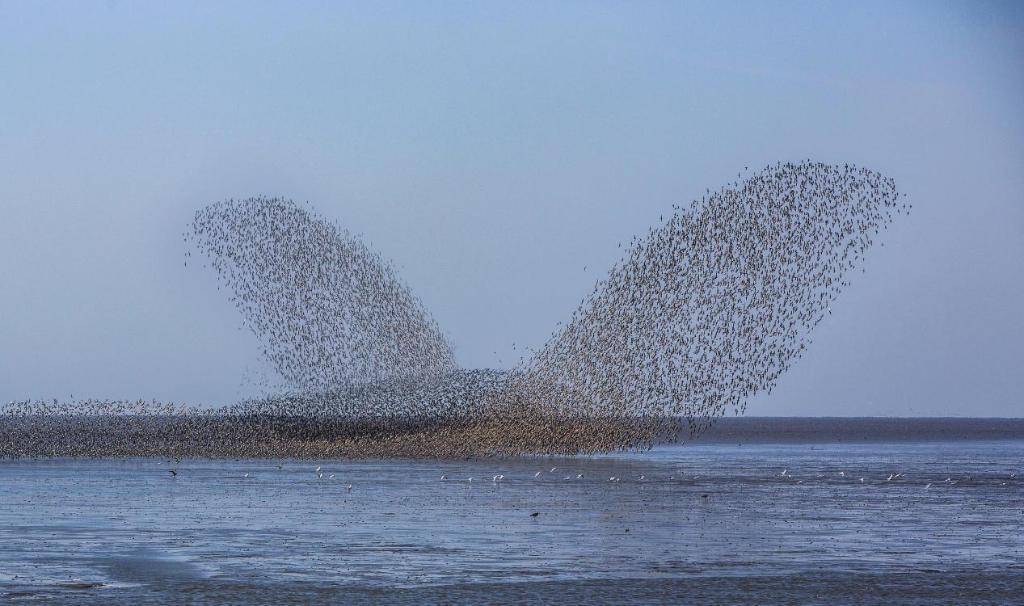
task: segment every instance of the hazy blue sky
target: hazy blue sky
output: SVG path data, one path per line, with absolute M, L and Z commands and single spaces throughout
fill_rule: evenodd
M 244 370 L 259 363 L 255 341 L 202 268 L 183 267 L 181 234 L 195 209 L 215 200 L 266 193 L 302 199 L 367 239 L 397 266 L 455 343 L 459 360 L 467 366 L 508 365 L 514 343 L 538 346 L 618 256 L 617 243 L 645 230 L 659 215 L 731 180 L 744 167 L 805 158 L 861 164 L 892 176 L 914 204 L 914 214 L 896 225 L 816 332 L 809 352 L 770 395 L 752 401 L 749 414 L 1024 415 L 1024 10 L 1019 3 L 432 3 L 34 3 L 0 2 L 0 399 L 83 396 L 222 402 L 236 398 Z

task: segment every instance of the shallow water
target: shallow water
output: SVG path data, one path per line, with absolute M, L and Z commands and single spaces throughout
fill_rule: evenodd
M 864 603 L 1020 603 L 1024 584 L 1024 440 L 860 443 L 856 444 L 794 443 L 667 445 L 646 453 L 579 458 L 466 461 L 386 461 L 48 460 L 0 461 L 0 596 L 24 603 L 188 603 L 485 602 Z

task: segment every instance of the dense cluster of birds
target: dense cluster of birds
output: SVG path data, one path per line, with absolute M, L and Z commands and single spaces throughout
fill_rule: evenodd
M 322 390 L 355 383 L 398 381 L 456 370 L 453 352 L 423 305 L 381 257 L 356 238 L 329 221 L 292 202 L 279 199 L 253 198 L 212 204 L 198 212 L 186 237 L 205 255 L 228 289 L 246 324 L 264 343 L 264 353 L 287 383 L 311 390 Z
M 185 237 L 190 249 L 208 260 L 283 382 L 283 390 L 214 410 L 134 401 L 12 402 L 0 417 L 0 456 L 50 455 L 293 456 L 460 456 L 574 453 L 645 447 L 685 432 L 695 436 L 728 411 L 742 412 L 750 396 L 768 390 L 807 348 L 810 330 L 830 312 L 830 307 L 883 229 L 910 208 L 889 178 L 864 168 L 808 162 L 780 163 L 682 207 L 628 245 L 624 256 L 541 348 L 510 370 L 462 370 L 438 325 L 389 264 L 357 238 L 301 204 L 273 197 L 219 202 L 199 211 Z
M 560 331 L 530 360 L 521 374 L 525 393 L 531 392 L 534 407 L 554 407 L 564 414 L 595 416 L 688 417 L 695 433 L 729 409 L 742 412 L 749 397 L 763 390 L 770 391 L 782 373 L 806 351 L 810 331 L 821 321 L 879 233 L 900 213 L 910 211 L 891 179 L 862 168 L 806 162 L 775 165 L 745 181 L 707 195 L 688 209 L 675 207 L 676 212 L 631 245 L 624 259 L 598 284 Z

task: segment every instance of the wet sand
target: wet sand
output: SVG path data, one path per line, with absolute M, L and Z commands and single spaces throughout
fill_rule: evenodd
M 17 603 L 418 603 L 786 603 L 885 604 L 1012 603 L 1024 590 L 1024 441 L 906 441 L 881 443 L 760 443 L 663 446 L 646 453 L 580 457 L 544 457 L 456 461 L 368 460 L 209 460 L 205 459 L 23 460 L 0 462 L 0 594 Z

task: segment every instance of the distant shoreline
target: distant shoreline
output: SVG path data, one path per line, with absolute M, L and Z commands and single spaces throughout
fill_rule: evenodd
M 688 443 L 761 443 L 924 442 L 986 440 L 1024 440 L 1024 418 L 974 417 L 746 417 L 722 417 L 706 432 Z

